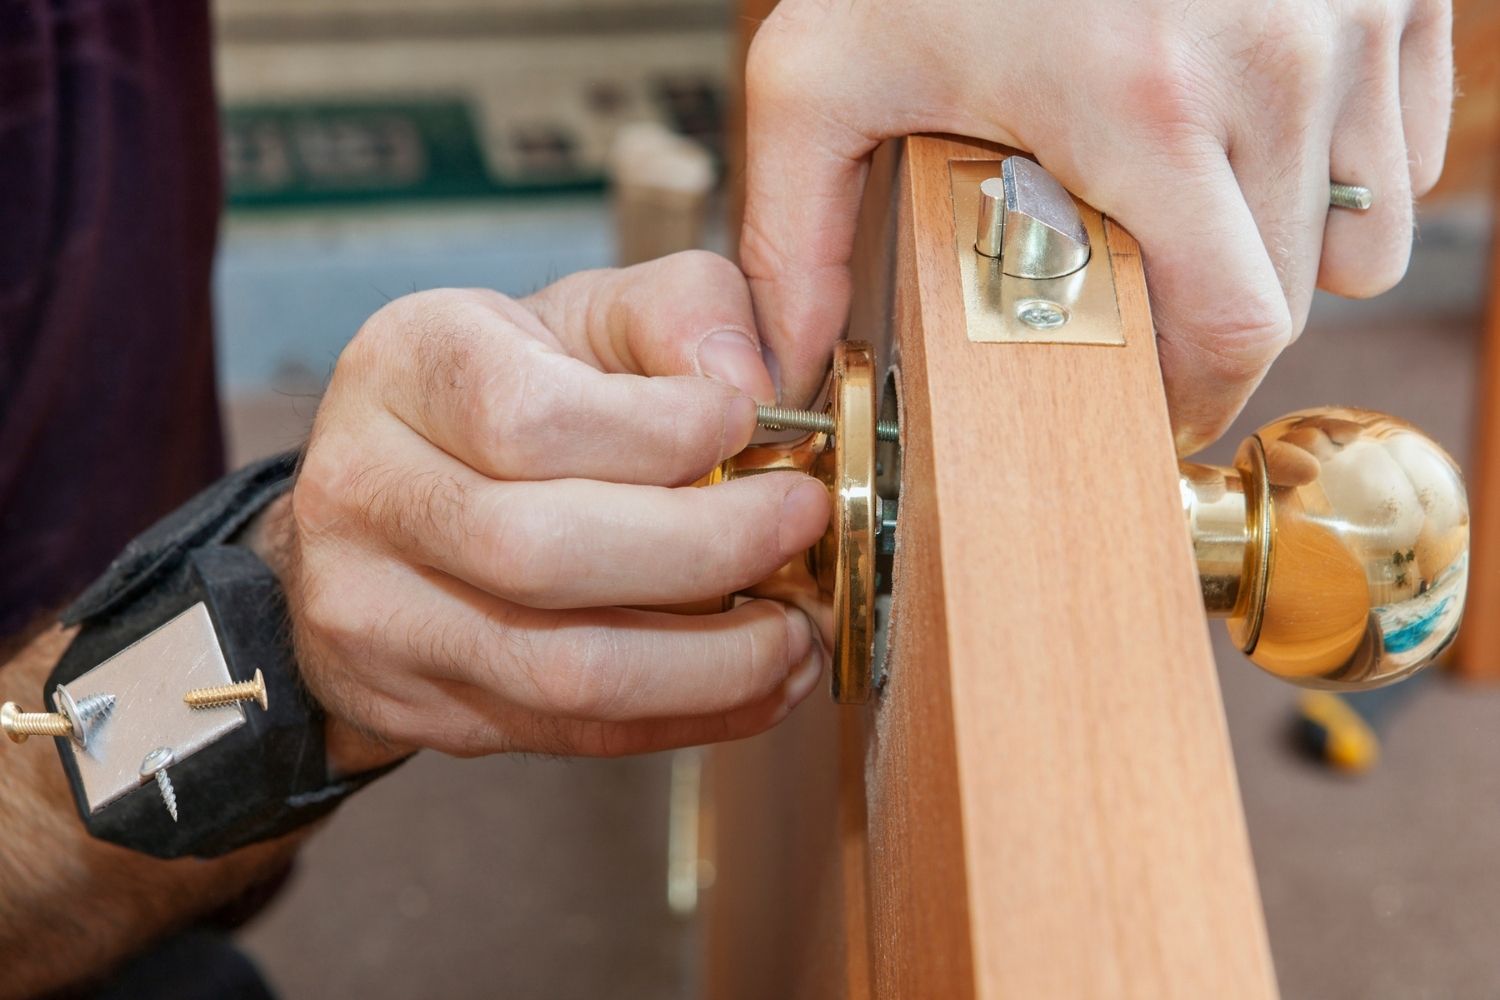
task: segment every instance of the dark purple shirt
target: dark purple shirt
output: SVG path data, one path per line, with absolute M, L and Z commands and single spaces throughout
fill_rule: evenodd
M 10 634 L 39 612 L 59 605 L 101 571 L 129 538 L 197 490 L 221 471 L 222 442 L 213 381 L 210 281 L 220 195 L 216 110 L 212 85 L 209 13 L 203 0 L 0 0 L 0 637 Z

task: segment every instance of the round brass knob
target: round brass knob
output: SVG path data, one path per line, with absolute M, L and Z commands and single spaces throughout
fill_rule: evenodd
M 1241 445 L 1231 469 L 1182 464 L 1182 490 L 1209 615 L 1226 618 L 1229 634 L 1254 663 L 1278 677 L 1306 687 L 1349 690 L 1372 688 L 1399 680 L 1433 661 L 1452 641 L 1462 616 L 1467 585 L 1469 510 L 1461 472 L 1442 448 L 1413 426 L 1383 414 L 1346 407 L 1300 411 L 1267 425 Z

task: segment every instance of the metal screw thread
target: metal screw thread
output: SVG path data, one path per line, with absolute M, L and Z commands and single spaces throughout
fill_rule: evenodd
M 112 694 L 102 694 L 89 695 L 77 703 L 77 712 L 82 723 L 86 725 L 95 721 L 102 721 L 111 713 L 116 703 L 116 697 Z
M 784 407 L 757 406 L 757 424 L 770 429 L 795 429 L 831 434 L 835 433 L 834 422 L 830 414 Z M 876 430 L 877 439 L 885 441 L 899 441 L 899 425 L 894 421 L 877 421 Z
M 177 801 L 174 788 L 166 770 L 162 769 L 157 771 L 154 776 L 162 798 L 174 822 L 178 821 L 178 812 Z
M 1329 200 L 1330 206 L 1359 211 L 1369 210 L 1373 203 L 1373 192 L 1367 187 L 1336 182 L 1331 182 Z
M 19 736 L 23 739 L 29 736 L 49 736 L 64 737 L 71 736 L 73 731 L 71 722 L 65 714 L 54 713 L 16 712 L 6 717 L 5 732 L 13 738 Z
M 226 685 L 202 688 L 187 692 L 184 696 L 184 702 L 194 709 L 218 707 L 245 701 L 257 701 L 263 709 L 267 707 L 267 694 L 262 674 L 258 669 L 253 680 Z

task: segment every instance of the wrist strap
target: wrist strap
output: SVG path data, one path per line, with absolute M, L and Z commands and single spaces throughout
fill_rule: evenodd
M 330 813 L 344 797 L 395 767 L 391 765 L 345 779 L 331 780 L 327 772 L 321 709 L 298 684 L 284 597 L 275 574 L 249 549 L 225 543 L 257 513 L 290 487 L 298 455 L 290 453 L 255 463 L 219 481 L 131 542 L 105 573 L 64 613 L 62 621 L 82 627 L 48 679 L 46 691 L 75 679 L 200 603 L 205 605 L 232 681 L 248 680 L 260 668 L 268 689 L 268 709 L 247 708 L 243 724 L 169 768 L 181 808 L 175 822 L 163 807 L 156 785 L 150 782 L 91 812 L 77 771 L 76 749 L 62 737 L 56 741 L 82 819 L 93 836 L 159 857 L 214 856 L 289 832 Z
M 64 626 L 78 625 L 106 615 L 141 596 L 147 590 L 180 583 L 186 572 L 186 556 L 191 550 L 226 541 L 243 528 L 258 513 L 291 487 L 301 453 L 293 450 L 249 464 L 214 483 L 129 542 L 104 573 L 83 592 L 59 617 Z

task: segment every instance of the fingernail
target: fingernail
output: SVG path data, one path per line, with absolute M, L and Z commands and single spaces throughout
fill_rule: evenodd
M 818 684 L 823 672 L 823 655 L 821 645 L 815 641 L 807 655 L 786 681 L 784 687 L 784 697 L 788 706 L 794 706 L 806 698 Z
M 783 499 L 779 528 L 779 542 L 783 556 L 788 556 L 805 550 L 821 533 L 826 526 L 830 508 L 828 488 L 813 480 L 804 479 L 788 490 Z
M 738 330 L 726 329 L 710 333 L 699 343 L 696 358 L 699 373 L 732 385 L 759 401 L 769 403 L 775 400 L 774 389 L 767 374 L 760 350 L 746 334 Z

